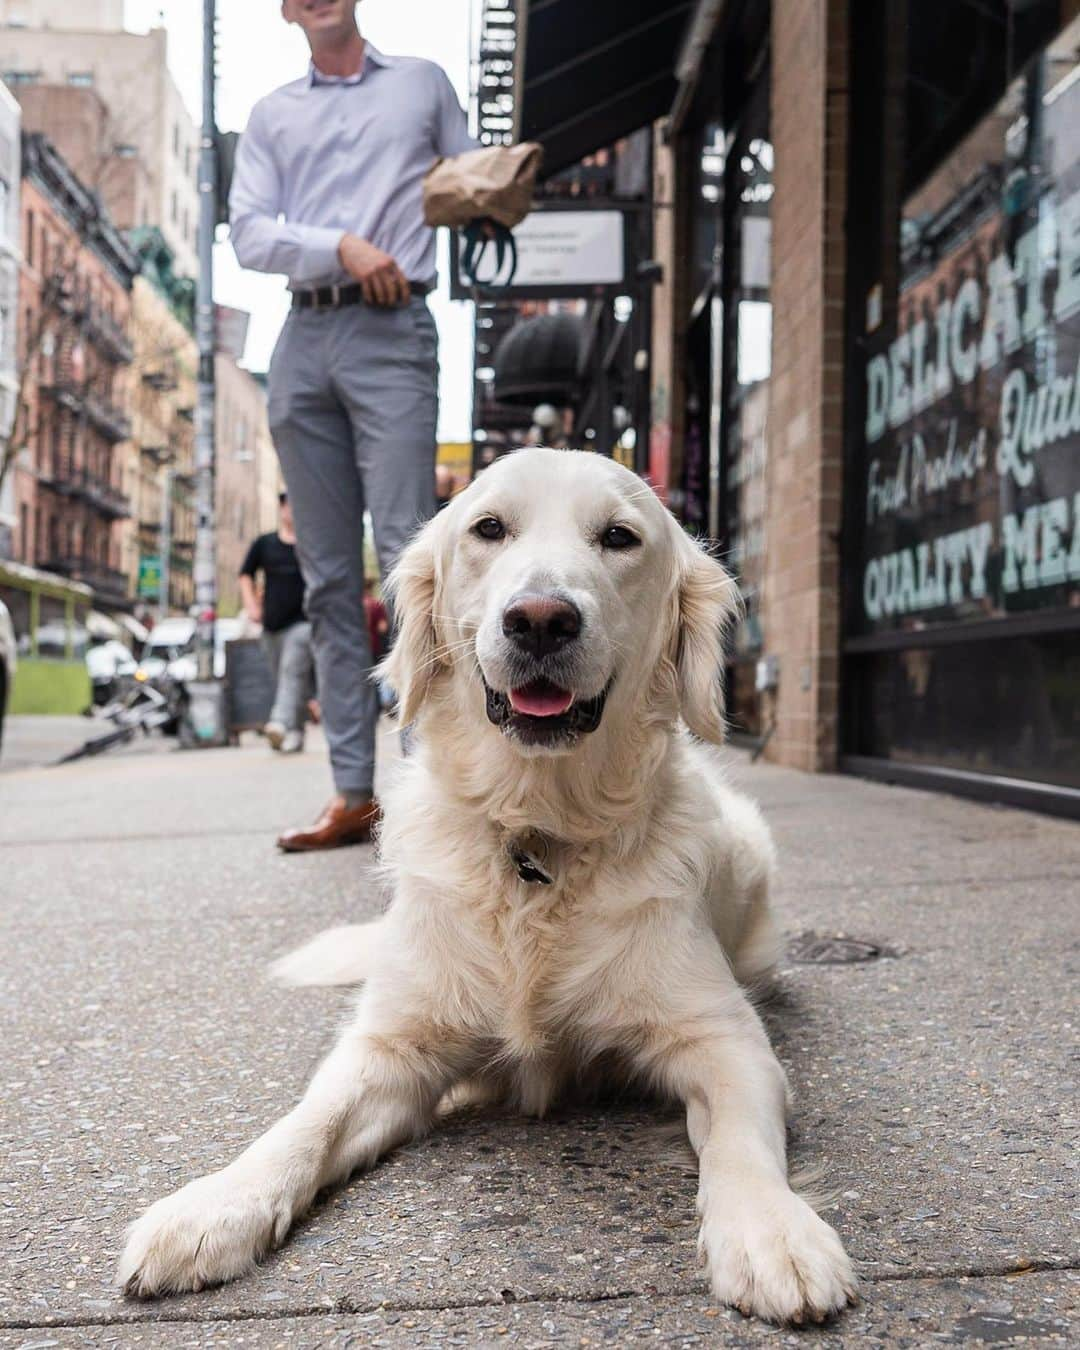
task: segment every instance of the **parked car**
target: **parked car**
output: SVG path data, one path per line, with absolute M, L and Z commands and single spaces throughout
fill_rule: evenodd
M 194 651 L 196 628 L 195 619 L 187 617 L 174 617 L 159 620 L 151 630 L 139 660 L 139 670 L 148 678 L 153 678 L 163 673 L 172 662 Z
M 166 672 L 175 679 L 186 682 L 197 678 L 197 664 L 195 648 L 196 622 L 193 618 L 177 617 L 160 620 L 152 629 L 139 663 L 139 669 L 148 678 L 152 679 Z M 215 624 L 215 645 L 213 672 L 215 677 L 223 679 L 225 672 L 225 643 L 239 636 L 243 627 L 242 621 L 234 618 L 219 618 Z
M 4 603 L 0 599 L 0 746 L 2 746 L 4 721 L 17 664 L 17 643 L 9 611 Z

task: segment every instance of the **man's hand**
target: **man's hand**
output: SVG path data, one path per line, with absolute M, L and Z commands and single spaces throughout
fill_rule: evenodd
M 263 612 L 261 603 L 258 601 L 244 606 L 247 617 L 255 624 L 261 625 L 263 620 Z
M 365 300 L 371 304 L 381 306 L 396 306 L 408 303 L 410 296 L 409 283 L 392 257 L 370 243 L 354 235 L 346 234 L 339 245 L 338 254 L 342 265 L 349 275 L 361 283 Z

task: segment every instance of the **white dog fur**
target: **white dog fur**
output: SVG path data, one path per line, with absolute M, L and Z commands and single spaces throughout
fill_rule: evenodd
M 772 1320 L 822 1319 L 855 1298 L 855 1276 L 835 1233 L 789 1185 L 785 1145 L 786 1081 L 745 989 L 767 975 L 778 952 L 768 901 L 774 851 L 755 805 L 723 784 L 708 746 L 723 739 L 720 632 L 736 606 L 735 586 L 634 475 L 598 455 L 529 449 L 497 462 L 419 533 L 392 578 L 400 635 L 385 669 L 417 742 L 384 802 L 381 859 L 393 882 L 392 905 L 379 921 L 326 934 L 281 963 L 279 972 L 294 983 L 364 983 L 352 1021 L 296 1106 L 230 1165 L 153 1204 L 130 1230 L 118 1273 L 124 1290 L 139 1297 L 196 1289 L 239 1276 L 280 1241 L 317 1195 L 429 1128 L 443 1100 L 465 1087 L 541 1114 L 563 1089 L 611 1067 L 685 1106 L 689 1139 L 699 1158 L 700 1244 L 716 1298 Z M 484 683 L 502 693 L 509 661 L 501 616 L 521 591 L 567 595 L 582 613 L 572 692 L 585 701 L 611 687 L 599 727 L 558 747 L 525 745 L 486 716 Z M 522 880 L 511 847 L 542 857 L 551 885 Z M 479 537 L 476 522 L 495 520 L 505 529 L 498 539 Z

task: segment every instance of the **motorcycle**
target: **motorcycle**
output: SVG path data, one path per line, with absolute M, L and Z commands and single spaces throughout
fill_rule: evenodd
M 98 708 L 97 717 L 113 724 L 112 730 L 88 740 L 80 747 L 64 756 L 59 762 L 66 763 L 101 753 L 117 745 L 128 743 L 140 733 L 149 736 L 155 729 L 166 735 L 176 735 L 182 719 L 187 697 L 183 681 L 167 669 L 151 675 L 141 666 L 133 671 L 116 677 L 116 694 Z

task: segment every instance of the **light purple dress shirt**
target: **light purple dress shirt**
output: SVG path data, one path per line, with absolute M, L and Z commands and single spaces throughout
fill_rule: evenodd
M 384 55 L 366 41 L 362 71 L 344 79 L 322 75 L 311 65 L 306 76 L 276 90 L 256 103 L 239 144 L 229 202 L 232 243 L 241 266 L 268 273 L 285 273 L 293 290 L 349 281 L 336 255 L 344 233 L 356 234 L 390 254 L 410 281 L 431 282 L 435 276 L 435 234 L 423 221 L 421 181 L 435 159 L 475 148 L 455 93 L 443 69 L 425 59 Z

